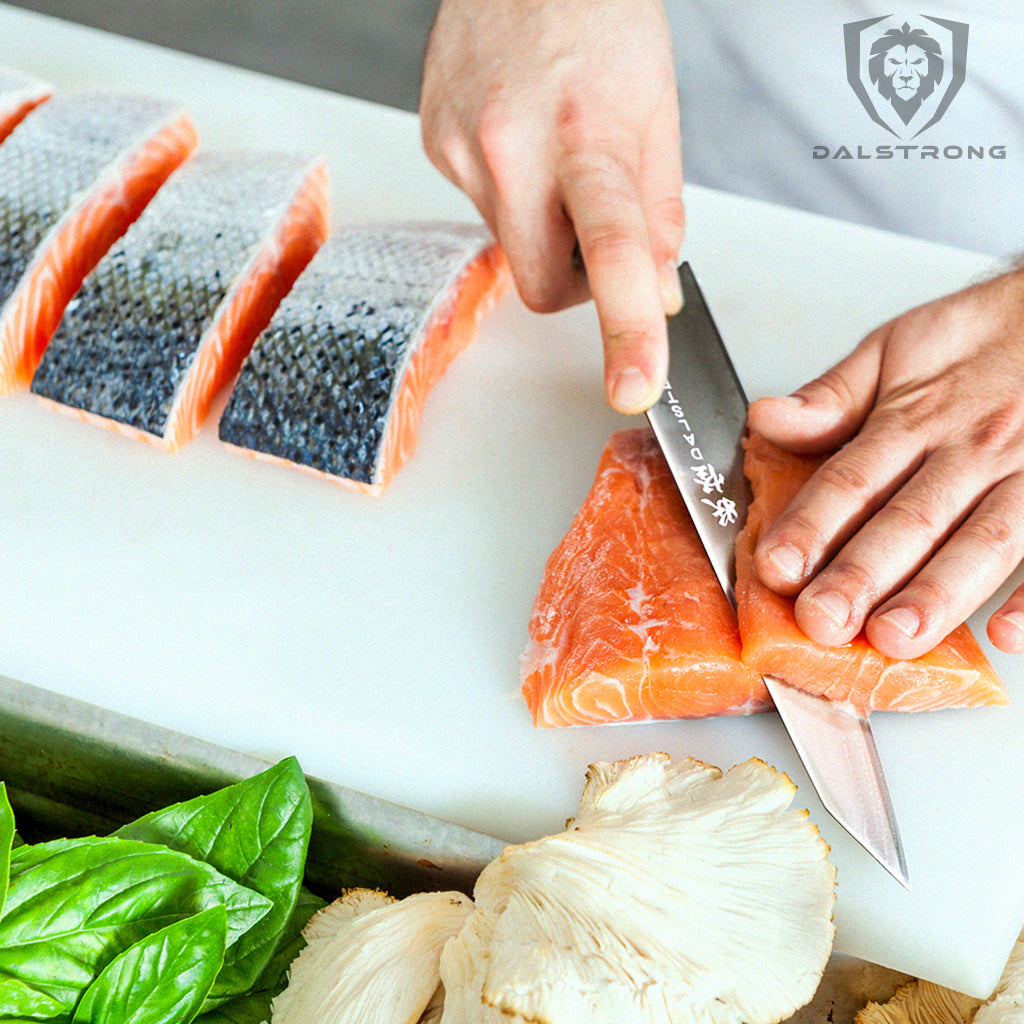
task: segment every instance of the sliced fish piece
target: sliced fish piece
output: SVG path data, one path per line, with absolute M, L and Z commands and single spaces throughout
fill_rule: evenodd
M 152 98 L 86 92 L 55 96 L 31 112 L 0 146 L 0 395 L 27 387 L 41 355 L 69 301 L 98 260 L 138 216 L 167 177 L 196 146 L 196 134 L 189 115 L 178 106 Z
M 510 280 L 505 256 L 482 227 L 442 223 L 351 226 L 333 234 L 288 295 L 247 358 L 220 422 L 220 440 L 259 458 L 284 461 L 378 495 L 416 448 L 420 416 L 428 393 L 453 360 L 476 336 L 480 321 Z
M 201 151 L 174 174 L 141 217 L 100 262 L 69 307 L 31 382 L 33 392 L 80 416 L 175 452 L 199 430 L 216 393 L 236 374 L 250 346 L 296 278 L 328 235 L 328 182 L 325 162 L 293 154 Z
M 529 622 L 529 642 L 521 660 L 522 691 L 536 726 L 553 727 L 655 719 L 739 715 L 768 710 L 773 704 L 761 677 L 742 663 L 736 615 L 717 580 L 653 432 L 646 427 L 614 432 L 601 456 L 593 485 L 564 538 L 548 558 Z
M 869 710 L 902 711 L 926 711 L 944 708 L 1008 704 L 1008 694 L 966 622 L 958 626 L 932 650 L 917 658 L 903 661 L 880 654 L 862 633 L 843 646 L 829 647 L 814 642 L 797 626 L 793 598 L 775 594 L 760 582 L 753 567 L 753 553 L 761 534 L 786 507 L 826 456 L 801 456 L 782 449 L 758 434 L 751 434 L 746 441 L 745 472 L 751 483 L 753 498 L 746 523 L 736 542 L 736 591 L 744 662 L 762 674 L 775 676 L 800 689 Z
M 0 67 L 0 141 L 6 138 L 14 128 L 35 107 L 50 97 L 52 89 L 47 83 L 12 69 Z

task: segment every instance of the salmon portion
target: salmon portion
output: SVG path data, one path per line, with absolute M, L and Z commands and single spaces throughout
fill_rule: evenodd
M 477 337 L 481 320 L 502 294 L 511 278 L 504 252 L 496 245 L 489 245 L 469 263 L 425 328 L 423 343 L 417 346 L 409 361 L 387 422 L 375 483 L 362 486 L 371 493 L 378 493 L 388 486 L 395 474 L 415 452 L 419 442 L 419 424 L 427 397 L 453 361 Z
M 741 662 L 737 617 L 718 583 L 653 433 L 645 427 L 614 433 L 600 459 L 593 486 L 564 538 L 548 559 L 529 623 L 529 644 L 521 659 L 522 691 L 536 725 L 548 727 L 657 719 L 749 714 L 771 708 L 771 700 L 759 675 Z
M 328 234 L 328 183 L 325 163 L 285 154 L 200 153 L 173 175 L 147 210 L 89 276 L 46 351 L 31 386 L 33 392 L 64 410 L 174 452 L 190 441 L 202 425 L 216 394 L 236 375 L 251 345 Z
M 102 94 L 85 93 L 53 97 L 27 117 L 0 147 L 0 395 L 26 388 L 67 304 L 100 258 L 137 218 L 172 171 L 184 161 L 196 145 L 195 130 L 187 113 L 160 100 Z
M 754 493 L 747 522 L 736 543 L 736 586 L 743 661 L 760 674 L 771 675 L 801 689 L 868 710 L 923 711 L 944 708 L 1007 704 L 1009 697 L 969 627 L 963 623 L 931 651 L 915 660 L 902 661 L 886 657 L 873 648 L 863 633 L 842 647 L 828 647 L 815 643 L 802 632 L 796 622 L 793 599 L 777 595 L 762 584 L 753 572 L 753 555 L 760 533 L 769 527 L 824 459 L 791 454 L 755 434 L 746 441 L 745 471 Z
M 1 143 L 29 112 L 52 95 L 52 89 L 48 84 L 12 70 L 0 68 L 0 141 Z
M 221 441 L 261 460 L 284 462 L 370 494 L 379 496 L 417 447 L 420 420 L 428 394 L 456 356 L 477 336 L 481 320 L 511 279 L 503 252 L 482 228 L 468 225 L 422 223 L 354 226 L 338 230 L 315 257 L 253 347 L 235 385 L 219 426 Z

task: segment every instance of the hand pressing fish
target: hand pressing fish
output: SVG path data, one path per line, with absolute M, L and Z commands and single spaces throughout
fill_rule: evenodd
M 736 556 L 738 614 L 743 661 L 761 674 L 774 675 L 803 690 L 871 710 L 918 711 L 1006 704 L 1009 697 L 966 622 L 960 625 L 932 650 L 912 660 L 899 660 L 880 654 L 869 642 L 863 632 L 845 645 L 832 648 L 809 639 L 796 624 L 793 598 L 780 596 L 760 582 L 753 568 L 753 553 L 760 535 L 785 509 L 825 458 L 791 454 L 756 434 L 746 441 L 745 472 L 750 481 L 754 497 L 745 527 L 737 539 Z
M 796 626 L 791 601 L 767 590 L 753 575 L 750 554 L 759 531 L 767 527 L 818 463 L 788 455 L 757 437 L 748 445 L 745 466 L 755 499 L 737 546 L 738 622 L 722 593 L 652 432 L 644 428 L 614 433 L 602 457 L 593 486 L 570 529 L 548 560 L 529 624 L 530 640 L 521 662 L 523 694 L 537 726 L 557 726 L 751 713 L 772 706 L 760 674 L 772 674 L 795 686 L 871 710 L 922 710 L 1008 703 L 1006 692 L 967 625 L 962 625 L 928 654 L 908 662 L 883 657 L 862 637 L 839 649 L 811 642 Z
M 476 337 L 481 319 L 510 280 L 503 255 L 483 228 L 437 222 L 347 227 L 334 233 L 304 272 L 250 352 L 220 422 L 220 440 L 261 459 L 285 461 L 372 494 L 379 494 L 416 448 L 419 422 L 427 395 L 455 357 Z
M 95 268 L 69 307 L 43 357 L 32 383 L 32 391 L 86 418 L 176 452 L 198 431 L 217 392 L 235 375 L 251 344 L 327 234 L 327 172 L 323 162 L 291 154 L 207 152 L 198 154 L 171 177 L 141 217 Z
M 176 105 L 148 98 L 85 92 L 53 97 L 28 114 L 0 146 L 0 395 L 27 387 L 41 355 L 73 294 L 109 247 L 139 215 L 171 172 L 183 162 L 197 143 L 190 117 Z

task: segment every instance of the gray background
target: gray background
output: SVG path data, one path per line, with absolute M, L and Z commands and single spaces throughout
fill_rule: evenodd
M 14 0 L 13 5 L 211 58 L 410 110 L 416 109 L 424 46 L 439 0 Z

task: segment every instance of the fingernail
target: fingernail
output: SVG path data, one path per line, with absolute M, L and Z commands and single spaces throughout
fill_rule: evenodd
M 1024 638 L 1024 613 L 1018 612 L 1009 612 L 999 616 L 1000 620 L 1006 623 L 1019 634 L 1021 638 Z
M 766 557 L 781 578 L 789 582 L 798 582 L 803 578 L 805 563 L 804 556 L 797 548 L 790 544 L 783 544 L 770 548 Z
M 645 411 L 657 398 L 657 394 L 652 394 L 652 386 L 647 377 L 637 367 L 626 367 L 618 373 L 614 380 L 611 392 L 612 405 L 619 411 L 631 413 Z
M 877 621 L 884 621 L 909 638 L 914 637 L 920 629 L 921 623 L 919 615 L 913 609 L 906 607 L 897 607 L 880 614 Z
M 678 269 L 674 261 L 667 261 L 662 267 L 659 277 L 660 294 L 665 313 L 670 316 L 679 312 L 683 305 L 683 296 Z
M 846 626 L 850 615 L 850 606 L 848 600 L 838 592 L 830 591 L 824 591 L 811 598 L 811 603 L 819 610 L 836 626 L 841 628 Z

